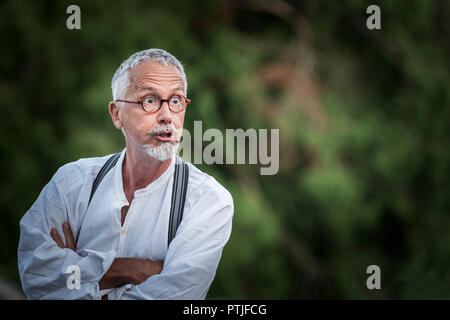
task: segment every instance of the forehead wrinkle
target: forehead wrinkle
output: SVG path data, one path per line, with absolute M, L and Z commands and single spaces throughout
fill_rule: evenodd
M 158 91 L 157 88 L 151 87 L 145 85 L 143 86 L 139 86 L 139 89 L 142 91 Z M 178 87 L 180 86 L 173 88 L 172 87 L 172 91 L 183 91 L 183 87 Z
M 169 66 L 167 69 L 167 66 L 157 64 L 150 68 L 146 67 L 145 65 L 140 65 L 129 71 L 130 89 L 136 93 L 141 94 L 147 88 L 152 87 L 154 92 L 161 90 L 161 88 L 166 88 L 172 91 L 177 91 L 179 88 L 185 95 L 186 91 L 184 88 L 185 84 L 183 78 L 175 67 Z
M 147 91 L 154 92 L 156 93 L 161 90 L 160 88 L 162 87 L 172 91 L 176 91 L 179 89 L 184 87 L 184 83 L 178 81 L 166 83 L 162 83 L 159 81 L 145 81 L 145 78 L 144 81 L 133 82 L 133 88 L 136 93 L 139 93 Z M 181 91 L 185 92 L 184 91 L 183 88 Z
M 133 83 L 134 88 L 137 92 L 146 91 L 152 91 L 156 92 L 160 90 L 160 86 L 171 90 L 172 91 L 179 91 L 177 90 L 184 91 L 184 84 L 183 82 L 178 80 L 172 81 L 163 81 L 163 83 L 160 82 L 162 81 L 155 81 L 151 79 L 139 79 L 138 81 L 134 82 Z
M 157 94 L 155 95 L 160 96 L 159 92 L 160 91 L 156 88 L 145 86 L 143 86 L 136 89 L 136 93 L 140 96 L 144 96 L 143 95 L 148 93 L 153 94 Z M 181 94 L 177 92 L 181 91 L 183 95 L 184 93 L 184 92 L 183 88 L 178 86 L 178 87 L 170 89 L 169 90 L 169 94 L 170 96 L 174 95 L 178 95 Z
M 165 79 L 178 78 L 182 79 L 182 76 L 175 67 L 171 66 L 165 66 L 160 64 L 156 64 L 152 62 L 149 66 L 148 64 L 139 65 L 130 71 L 131 78 L 135 78 L 139 79 L 139 78 L 147 76 L 151 77 L 154 76 L 161 77 Z
M 156 81 L 159 79 L 164 80 L 172 80 L 183 81 L 183 80 L 180 75 L 176 74 L 172 72 L 144 72 L 136 74 L 132 74 L 131 79 L 135 81 L 139 81 L 139 80 L 147 78 Z
M 177 86 L 176 89 L 183 88 L 184 84 L 182 78 L 176 75 L 172 75 L 166 76 L 168 75 L 158 76 L 156 78 L 154 74 L 143 73 L 130 78 L 135 89 L 146 88 L 150 87 L 154 90 L 156 89 L 152 86 L 160 87 L 158 86 L 168 86 L 170 87 Z M 149 83 L 152 84 L 149 87 Z

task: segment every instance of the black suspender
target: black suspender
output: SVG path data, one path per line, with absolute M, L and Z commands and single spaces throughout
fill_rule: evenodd
M 182 220 L 187 189 L 189 174 L 188 164 L 176 157 L 176 161 L 174 171 L 171 205 L 169 221 L 168 236 L 168 246 L 175 236 L 178 228 Z M 114 167 L 121 153 L 116 153 L 109 158 L 100 170 L 95 179 L 92 188 L 88 204 L 89 205 L 97 188 L 110 169 Z M 79 229 L 81 229 L 81 223 Z
M 170 214 L 169 222 L 168 237 L 168 247 L 176 234 L 178 226 L 181 222 L 183 214 L 189 175 L 189 170 L 188 166 L 185 162 L 181 161 L 176 156 L 176 161 L 173 182 L 172 194 Z
M 122 153 L 117 153 L 115 154 L 109 158 L 100 170 L 95 179 L 93 183 L 93 184 L 88 204 L 89 207 L 89 205 L 95 192 L 98 187 L 98 186 L 103 179 L 112 167 L 114 167 L 121 154 Z

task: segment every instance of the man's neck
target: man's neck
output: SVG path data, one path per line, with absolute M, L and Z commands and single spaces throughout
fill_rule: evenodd
M 171 164 L 171 159 L 164 161 L 160 161 L 144 153 L 142 150 L 127 148 L 126 151 L 122 166 L 122 172 L 123 186 L 126 197 L 131 202 L 132 199 L 136 190 L 144 188 L 154 181 L 164 173 Z

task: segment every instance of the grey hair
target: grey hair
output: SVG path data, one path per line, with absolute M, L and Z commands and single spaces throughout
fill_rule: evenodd
M 120 65 L 113 76 L 111 84 L 113 99 L 123 99 L 126 92 L 130 84 L 129 71 L 138 65 L 144 62 L 153 61 L 159 62 L 165 65 L 172 65 L 176 68 L 183 80 L 185 95 L 187 91 L 187 81 L 183 66 L 173 55 L 161 49 L 148 49 L 133 54 Z

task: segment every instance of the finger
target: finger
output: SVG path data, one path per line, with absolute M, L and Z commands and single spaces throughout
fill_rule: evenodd
M 75 251 L 75 243 L 73 235 L 69 225 L 68 222 L 64 222 L 62 225 L 62 227 L 66 243 L 66 247 Z
M 63 242 L 56 229 L 54 228 L 52 228 L 50 233 L 53 239 L 60 248 L 64 248 L 65 247 Z

